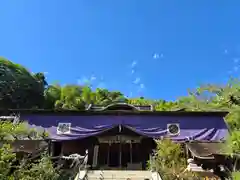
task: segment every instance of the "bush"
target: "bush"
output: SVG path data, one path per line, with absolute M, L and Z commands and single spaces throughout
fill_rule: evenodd
M 240 178 L 240 171 L 238 172 L 234 172 L 232 173 L 233 179 L 234 180 L 239 180 Z
M 3 180 L 56 180 L 60 179 L 60 172 L 54 169 L 53 165 L 50 159 L 47 154 L 48 153 L 43 153 L 38 160 L 33 161 L 26 158 L 21 160 L 17 159 L 17 154 L 13 150 L 11 146 L 12 142 L 14 141 L 13 137 L 23 139 L 27 137 L 34 139 L 35 138 L 39 139 L 39 138 L 44 136 L 44 133 L 31 133 L 35 130 L 27 128 L 27 124 L 23 123 L 15 124 L 8 122 L 0 122 L 0 137 L 2 141 L 0 151 L 0 179 Z
M 49 157 L 45 154 L 43 154 L 41 158 L 38 160 L 34 162 L 26 164 L 24 167 L 18 169 L 14 174 L 15 179 L 22 180 L 58 180 L 60 177 L 60 173 L 55 170 Z M 21 164 L 20 165 L 21 167 Z
M 154 159 L 148 163 L 149 168 L 156 170 L 164 180 L 173 180 L 175 179 L 188 180 L 195 176 L 194 175 L 194 174 L 189 172 L 183 173 L 182 173 L 186 168 L 186 160 L 184 156 L 183 155 L 184 153 L 180 145 L 180 144 L 175 143 L 168 139 L 164 139 L 166 140 L 158 140 L 156 141 L 157 145 L 156 151 L 154 155 Z

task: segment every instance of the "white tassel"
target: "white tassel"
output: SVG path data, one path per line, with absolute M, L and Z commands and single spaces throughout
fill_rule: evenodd
M 119 132 L 121 132 L 122 128 L 120 124 L 119 127 Z

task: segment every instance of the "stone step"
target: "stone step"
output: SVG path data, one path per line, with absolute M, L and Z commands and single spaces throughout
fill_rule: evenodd
M 131 178 L 133 177 L 127 178 L 117 178 L 113 177 L 101 179 L 98 177 L 88 177 L 88 180 L 128 180 L 126 179 L 135 180 L 146 180 L 147 179 L 152 180 L 150 178 L 138 177 L 137 178 L 135 177 Z
M 102 177 L 107 178 L 126 178 L 135 177 L 144 178 L 148 178 L 152 176 L 147 175 L 143 176 L 145 175 L 133 175 L 135 176 L 131 175 L 126 175 L 122 176 L 120 175 L 116 175 L 110 174 L 112 175 L 105 175 Z M 98 178 L 103 176 L 97 175 L 88 175 L 86 176 L 91 177 Z
M 101 179 L 102 176 L 104 180 L 106 179 L 119 180 L 125 180 L 129 178 L 132 180 L 138 180 L 151 179 L 151 172 L 149 171 L 141 171 L 135 170 L 137 171 L 131 170 L 99 170 L 95 170 L 93 171 L 89 171 L 88 174 L 88 180 L 92 180 Z
M 90 180 L 128 180 L 126 179 L 135 180 L 144 180 L 148 179 L 151 180 L 151 178 L 147 177 L 105 177 L 102 179 L 99 177 L 89 177 L 89 175 L 87 179 Z
M 151 172 L 152 171 L 142 170 L 91 170 L 87 172 L 90 174 L 102 174 L 100 173 L 109 174 L 149 174 L 150 176 Z

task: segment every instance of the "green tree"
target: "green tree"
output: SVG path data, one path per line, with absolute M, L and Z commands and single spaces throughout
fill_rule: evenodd
M 3 180 L 58 180 L 60 177 L 60 173 L 55 169 L 54 169 L 52 164 L 50 160 L 47 155 L 43 153 L 41 159 L 33 161 L 25 158 L 21 159 L 17 158 L 17 152 L 13 151 L 12 143 L 18 139 L 22 139 L 29 138 L 33 140 L 37 140 L 41 139 L 43 140 L 48 135 L 44 132 L 40 132 L 33 129 L 29 129 L 28 125 L 25 123 L 14 124 L 10 122 L 1 122 L 0 127 L 0 137 L 1 141 L 0 154 L 0 179 Z
M 60 100 L 61 96 L 61 86 L 56 84 L 57 85 L 50 85 L 45 89 L 44 94 L 44 108 L 47 109 L 54 109 L 55 107 L 55 105 L 56 101 Z
M 82 87 L 81 87 L 77 85 L 68 85 L 61 87 L 60 98 L 55 103 L 55 108 L 60 109 L 80 110 L 81 110 L 85 108 L 85 104 L 83 100 L 82 99 Z
M 220 86 L 218 85 L 205 85 L 198 88 L 194 91 L 190 93 L 188 97 L 180 98 L 178 105 L 185 108 L 185 110 L 192 111 L 190 110 L 209 111 L 228 111 L 229 113 L 225 118 L 226 121 L 229 127 L 231 132 L 229 137 L 226 143 L 226 148 L 230 154 L 240 154 L 240 116 L 240 81 L 237 79 L 232 79 L 225 85 Z M 240 177 L 238 171 L 232 175 Z
M 109 91 L 106 89 L 97 88 L 95 92 L 95 103 L 93 104 L 105 106 L 115 102 L 118 101 L 118 100 L 123 98 L 124 96 L 121 92 L 115 91 Z
M 43 74 L 39 73 L 35 75 L 26 70 L 23 66 L 14 63 L 3 58 L 0 58 L 0 90 L 1 88 L 0 95 L 0 108 L 40 108 L 43 106 L 44 100 L 44 85 L 45 81 L 43 82 L 44 78 L 45 79 Z

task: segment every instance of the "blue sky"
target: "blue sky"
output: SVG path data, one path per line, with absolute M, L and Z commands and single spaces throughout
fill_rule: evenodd
M 90 83 L 94 87 L 105 87 L 111 90 L 119 90 L 130 96 L 144 96 L 150 98 L 157 98 L 172 100 L 187 94 L 187 89 L 192 89 L 204 83 L 225 83 L 230 76 L 239 77 L 240 53 L 240 20 L 240 1 L 234 0 L 203 0 L 199 1 L 185 0 L 153 0 L 149 1 L 143 0 L 26 0 L 1 0 L 0 5 L 0 55 L 15 62 L 23 65 L 33 72 L 45 72 L 48 82 L 58 82 L 62 84 L 73 83 Z

